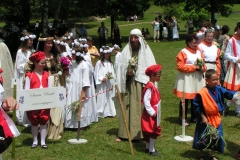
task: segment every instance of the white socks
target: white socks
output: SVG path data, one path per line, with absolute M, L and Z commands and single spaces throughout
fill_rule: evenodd
M 155 148 L 154 147 L 156 140 L 157 139 L 154 139 L 150 138 L 149 148 L 149 152 L 155 152 Z
M 46 145 L 45 140 L 47 132 L 47 125 L 46 124 L 44 125 L 40 125 L 40 129 L 41 141 L 41 145 Z
M 35 126 L 31 125 L 31 129 L 33 141 L 34 142 L 32 143 L 37 145 L 38 143 L 38 137 L 37 139 L 38 133 L 38 126 Z
M 149 143 L 146 142 L 146 149 L 149 149 Z

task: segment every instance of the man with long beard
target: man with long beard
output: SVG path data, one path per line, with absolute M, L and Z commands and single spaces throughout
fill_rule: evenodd
M 119 61 L 118 67 L 116 72 L 118 83 L 122 97 L 123 103 L 124 108 L 125 106 L 126 116 L 126 121 L 127 121 L 132 141 L 133 140 L 139 140 L 143 138 L 141 130 L 141 118 L 143 107 L 141 103 L 141 98 L 143 86 L 149 81 L 149 77 L 145 73 L 146 68 L 151 65 L 156 64 L 156 62 L 152 52 L 146 41 L 144 39 L 140 30 L 138 29 L 133 29 L 130 33 L 129 42 L 124 48 L 120 56 Z M 119 111 L 120 116 L 119 117 L 120 121 L 119 126 L 118 133 L 116 141 L 121 141 L 119 138 L 127 139 L 128 138 L 124 123 L 123 117 Z

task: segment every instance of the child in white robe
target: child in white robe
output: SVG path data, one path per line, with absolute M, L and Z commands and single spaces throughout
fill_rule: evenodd
M 67 105 L 65 108 L 65 118 L 64 122 L 65 128 L 78 128 L 78 118 L 77 109 L 76 111 L 71 107 L 70 107 L 73 102 L 79 101 L 81 91 L 84 91 L 83 99 L 89 95 L 86 94 L 89 87 L 90 87 L 89 76 L 89 69 L 87 64 L 83 57 L 83 53 L 81 53 L 81 49 L 78 47 L 74 47 L 72 52 L 73 62 L 72 60 L 72 64 L 70 67 L 70 81 L 67 88 L 68 95 L 67 96 Z M 87 99 L 82 102 L 81 122 L 80 127 L 82 128 L 87 126 L 91 124 L 91 109 Z
M 120 49 L 120 47 L 119 46 L 115 44 L 113 47 L 113 52 L 115 55 L 114 69 L 115 73 L 116 72 L 118 65 L 119 58 L 121 54 Z
M 15 64 L 14 71 L 14 78 L 19 80 L 17 86 L 17 88 L 22 90 L 23 88 L 23 87 L 24 67 L 29 58 L 31 54 L 35 52 L 33 46 L 33 39 L 37 37 L 36 36 L 28 32 L 24 33 L 23 37 L 20 38 L 21 42 L 21 44 L 17 52 Z M 29 123 L 25 112 L 17 110 L 16 112 L 16 116 L 17 122 L 19 125 L 24 125 L 22 126 L 29 127 L 30 125 L 30 123 Z
M 112 50 L 108 47 L 104 47 L 100 49 L 101 54 L 101 58 L 100 59 L 96 64 L 95 69 L 95 73 L 94 75 L 97 87 L 97 93 L 101 93 L 102 94 L 98 94 L 97 101 L 97 108 L 98 106 L 97 112 L 99 117 L 104 118 L 110 116 L 112 116 L 111 117 L 116 115 L 116 112 L 113 100 L 112 101 L 113 91 L 108 89 L 114 88 L 110 82 L 110 79 L 114 79 L 115 75 L 112 63 L 111 62 L 111 54 Z

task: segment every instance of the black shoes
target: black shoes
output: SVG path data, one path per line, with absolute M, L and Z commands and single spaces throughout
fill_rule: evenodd
M 158 153 L 156 149 L 154 152 L 150 152 L 148 153 L 152 156 L 158 156 L 158 157 L 162 155 Z

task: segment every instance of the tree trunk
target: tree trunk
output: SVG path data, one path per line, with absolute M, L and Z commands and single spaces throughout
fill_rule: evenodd
M 57 25 L 58 19 L 59 19 L 59 15 L 62 4 L 62 0 L 59 0 L 58 6 L 56 11 L 55 13 L 54 20 L 53 27 L 54 29 Z
M 42 34 L 44 35 L 48 34 L 48 0 L 43 0 L 43 10 L 42 25 Z
M 30 29 L 30 22 L 29 24 L 30 19 L 30 15 L 31 11 L 30 13 L 30 7 L 29 0 L 21 0 L 22 2 L 22 10 L 23 16 L 22 14 L 23 18 L 22 16 L 23 24 L 26 28 L 27 30 Z
M 114 17 L 115 16 L 111 15 L 111 41 L 113 39 L 112 34 L 114 26 L 115 20 L 114 21 Z

